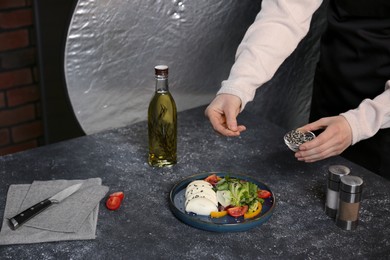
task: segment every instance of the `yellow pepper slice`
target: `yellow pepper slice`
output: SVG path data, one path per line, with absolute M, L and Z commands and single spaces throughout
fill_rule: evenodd
M 219 218 L 223 217 L 227 215 L 227 211 L 212 211 L 210 214 L 211 218 Z
M 248 212 L 244 214 L 244 218 L 247 219 L 252 218 L 256 216 L 261 212 L 262 208 L 262 204 L 259 202 L 258 201 L 258 206 L 256 210 L 252 212 Z

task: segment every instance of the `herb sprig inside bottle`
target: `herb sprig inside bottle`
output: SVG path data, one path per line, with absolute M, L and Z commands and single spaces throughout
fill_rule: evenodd
M 168 66 L 164 65 L 159 65 L 155 67 L 155 80 L 156 84 L 155 93 L 149 105 L 148 114 L 148 125 L 149 147 L 149 156 L 148 161 L 149 165 L 159 167 L 170 166 L 177 163 L 177 111 L 175 102 L 168 88 Z

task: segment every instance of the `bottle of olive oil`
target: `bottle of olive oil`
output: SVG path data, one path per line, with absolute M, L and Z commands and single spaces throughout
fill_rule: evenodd
M 155 83 L 156 81 L 155 93 L 149 105 L 148 112 L 148 126 L 149 148 L 149 157 L 148 159 L 149 165 L 159 167 L 170 166 L 176 164 L 177 160 L 177 111 L 175 102 L 168 88 L 168 66 L 164 65 L 159 65 L 155 67 Z

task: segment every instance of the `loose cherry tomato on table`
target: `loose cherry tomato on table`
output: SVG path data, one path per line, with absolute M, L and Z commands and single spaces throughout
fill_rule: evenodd
M 106 207 L 111 210 L 115 210 L 119 209 L 119 208 L 124 197 L 124 193 L 122 192 L 116 192 L 111 194 L 110 194 L 106 202 Z
M 229 215 L 236 218 L 244 215 L 248 210 L 248 205 L 243 205 L 245 206 L 240 206 L 232 207 L 228 208 L 227 211 Z
M 117 192 L 110 194 L 110 197 L 119 197 L 121 201 L 122 199 L 123 201 L 124 195 L 124 193 L 122 192 Z
M 258 197 L 264 199 L 271 197 L 271 192 L 267 190 L 258 190 Z

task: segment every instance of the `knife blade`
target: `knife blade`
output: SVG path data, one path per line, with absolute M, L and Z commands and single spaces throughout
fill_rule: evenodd
M 8 220 L 9 225 L 12 230 L 16 230 L 18 228 L 23 224 L 32 218 L 46 209 L 53 204 L 57 204 L 64 200 L 77 191 L 81 187 L 82 183 L 80 183 L 71 186 L 59 192 L 51 197 L 40 202 L 29 208 L 9 219 Z

